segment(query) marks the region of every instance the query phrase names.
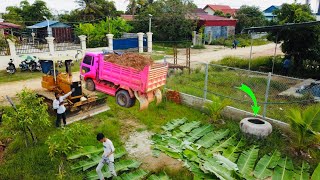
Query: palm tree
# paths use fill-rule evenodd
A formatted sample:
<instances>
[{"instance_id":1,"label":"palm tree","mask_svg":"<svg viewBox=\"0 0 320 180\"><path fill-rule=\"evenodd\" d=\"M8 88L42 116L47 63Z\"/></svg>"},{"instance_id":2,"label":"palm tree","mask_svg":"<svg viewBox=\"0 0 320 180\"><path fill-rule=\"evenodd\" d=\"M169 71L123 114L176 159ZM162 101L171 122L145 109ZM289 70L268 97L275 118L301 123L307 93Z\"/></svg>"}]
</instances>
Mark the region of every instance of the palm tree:
<instances>
[{"instance_id":1,"label":"palm tree","mask_svg":"<svg viewBox=\"0 0 320 180\"><path fill-rule=\"evenodd\" d=\"M81 8L84 9L85 12L88 13L94 12L98 14L99 16L103 17L106 15L101 11L98 9L102 8L97 4L101 3L101 0L77 0L74 2L78 3Z\"/></svg>"}]
</instances>

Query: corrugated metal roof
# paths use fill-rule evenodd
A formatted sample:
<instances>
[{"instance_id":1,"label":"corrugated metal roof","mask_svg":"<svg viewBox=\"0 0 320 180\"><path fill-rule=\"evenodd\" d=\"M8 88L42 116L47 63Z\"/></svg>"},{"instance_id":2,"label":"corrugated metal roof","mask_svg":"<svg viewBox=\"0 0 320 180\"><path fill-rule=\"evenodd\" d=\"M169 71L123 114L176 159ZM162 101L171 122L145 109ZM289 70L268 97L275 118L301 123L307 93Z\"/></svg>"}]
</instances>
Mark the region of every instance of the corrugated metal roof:
<instances>
[{"instance_id":1,"label":"corrugated metal roof","mask_svg":"<svg viewBox=\"0 0 320 180\"><path fill-rule=\"evenodd\" d=\"M17 28L15 29L17 29L21 27L22 26L11 23L4 22L0 22L0 29Z\"/></svg>"},{"instance_id":2,"label":"corrugated metal roof","mask_svg":"<svg viewBox=\"0 0 320 180\"><path fill-rule=\"evenodd\" d=\"M43 22L38 23L31 26L26 27L30 29L35 29L47 27L48 26L48 22L47 21L43 21ZM69 25L62 23L58 21L53 21L49 20L49 26L52 27L70 27Z\"/></svg>"}]
</instances>

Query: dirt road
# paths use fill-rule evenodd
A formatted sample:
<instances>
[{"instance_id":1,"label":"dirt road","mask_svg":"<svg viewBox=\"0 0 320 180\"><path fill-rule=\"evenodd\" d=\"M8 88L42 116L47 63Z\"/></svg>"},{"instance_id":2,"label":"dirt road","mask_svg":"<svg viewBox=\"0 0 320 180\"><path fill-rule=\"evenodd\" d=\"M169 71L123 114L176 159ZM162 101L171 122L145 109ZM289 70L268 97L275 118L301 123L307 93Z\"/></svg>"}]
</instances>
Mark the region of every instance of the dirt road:
<instances>
[{"instance_id":1,"label":"dirt road","mask_svg":"<svg viewBox=\"0 0 320 180\"><path fill-rule=\"evenodd\" d=\"M198 62L203 63L210 62L214 60L216 61L221 59L226 56L249 57L250 51L250 47L234 49L220 47L214 46L208 46L207 49L200 50L196 50L192 49L191 54L191 62ZM26 88L38 91L44 90L41 87L41 78L36 78L28 80L12 82L8 83L0 84L0 104L6 102L5 97L7 94L9 97L13 97L24 88ZM253 57L266 56L273 55L275 45L273 44L269 44L261 46L257 46L253 47ZM180 50L178 57L180 63L185 63L185 59L186 59L184 51ZM79 73L73 73L74 80L79 80ZM168 61L173 61L173 58L168 58ZM280 49L278 49L278 52L281 53Z\"/></svg>"},{"instance_id":2,"label":"dirt road","mask_svg":"<svg viewBox=\"0 0 320 180\"><path fill-rule=\"evenodd\" d=\"M213 61L217 61L227 56L235 56L239 57L248 58L250 57L250 47L232 49L219 46L206 46L206 49L199 50L195 49L191 49L191 61L193 62L204 63L208 63ZM274 54L275 46L274 42L269 44L260 46L254 46L252 49L252 56L253 58L257 57L266 56L273 56ZM178 55L178 63L185 63L186 55L185 49L184 51L180 49ZM283 54L280 47L278 46L277 50L277 54ZM169 62L173 61L173 57L171 57L167 59Z\"/></svg>"},{"instance_id":3,"label":"dirt road","mask_svg":"<svg viewBox=\"0 0 320 180\"><path fill-rule=\"evenodd\" d=\"M0 103L1 105L5 104L9 104L8 103L5 96L7 95L10 97L15 97L16 94L21 91L25 88L31 89L37 91L44 91L44 90L41 86L41 78L33 78L35 79L31 79L22 81L18 81L0 84ZM73 80L79 80L80 76L80 73L73 73Z\"/></svg>"}]
</instances>

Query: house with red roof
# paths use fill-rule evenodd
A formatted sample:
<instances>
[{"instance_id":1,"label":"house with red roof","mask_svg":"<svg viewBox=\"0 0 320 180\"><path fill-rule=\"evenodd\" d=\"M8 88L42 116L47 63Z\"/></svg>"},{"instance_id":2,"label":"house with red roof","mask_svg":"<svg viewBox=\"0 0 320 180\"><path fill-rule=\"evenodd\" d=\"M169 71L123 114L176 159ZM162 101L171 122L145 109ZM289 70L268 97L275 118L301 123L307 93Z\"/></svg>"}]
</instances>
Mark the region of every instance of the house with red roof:
<instances>
[{"instance_id":1,"label":"house with red roof","mask_svg":"<svg viewBox=\"0 0 320 180\"><path fill-rule=\"evenodd\" d=\"M238 9L234 9L227 5L211 5L209 4L207 5L202 9L210 15L214 15L215 13L215 11L221 11L225 14L230 14L232 18L233 17L235 16L237 11L238 11Z\"/></svg>"},{"instance_id":2,"label":"house with red roof","mask_svg":"<svg viewBox=\"0 0 320 180\"><path fill-rule=\"evenodd\" d=\"M237 21L237 20L213 15L208 13L203 10L197 9L194 13L190 18L196 20L198 24L197 25L199 30L202 27L204 27L204 33L207 37L211 36L212 39L222 38L226 38L235 34L235 29Z\"/></svg>"}]
</instances>

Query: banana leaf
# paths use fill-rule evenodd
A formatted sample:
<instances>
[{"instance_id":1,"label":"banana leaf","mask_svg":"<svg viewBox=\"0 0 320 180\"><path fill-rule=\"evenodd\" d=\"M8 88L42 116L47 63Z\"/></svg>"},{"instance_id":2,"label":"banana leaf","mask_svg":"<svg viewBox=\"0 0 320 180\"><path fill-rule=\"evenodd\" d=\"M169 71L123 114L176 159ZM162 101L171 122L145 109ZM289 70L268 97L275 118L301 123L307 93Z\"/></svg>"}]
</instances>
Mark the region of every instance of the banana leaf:
<instances>
[{"instance_id":1,"label":"banana leaf","mask_svg":"<svg viewBox=\"0 0 320 180\"><path fill-rule=\"evenodd\" d=\"M293 169L294 171L294 168L291 160L289 160L286 156L285 158L281 158L278 162L278 166L275 168L274 173L272 177L273 180L292 180L294 176Z\"/></svg>"},{"instance_id":2,"label":"banana leaf","mask_svg":"<svg viewBox=\"0 0 320 180\"><path fill-rule=\"evenodd\" d=\"M90 168L97 165L101 160L101 156L99 155L92 155L89 160L84 160L77 163L71 166L71 170L75 170L77 171L81 170L85 171ZM118 159L125 155L127 153L125 149L123 148L118 148L120 149L116 149L115 155L115 159Z\"/></svg>"},{"instance_id":3,"label":"banana leaf","mask_svg":"<svg viewBox=\"0 0 320 180\"><path fill-rule=\"evenodd\" d=\"M210 125L205 125L203 126L198 128L191 131L189 134L185 139L186 141L193 142L199 139L203 136L211 132L212 130L213 132L213 127Z\"/></svg>"},{"instance_id":4,"label":"banana leaf","mask_svg":"<svg viewBox=\"0 0 320 180\"><path fill-rule=\"evenodd\" d=\"M190 161L191 161L195 162L200 163L199 153L200 153L199 151L188 149L187 149L183 151L183 156Z\"/></svg>"},{"instance_id":5,"label":"banana leaf","mask_svg":"<svg viewBox=\"0 0 320 180\"><path fill-rule=\"evenodd\" d=\"M206 160L203 165L203 168L208 171L214 174L221 180L234 180L233 175L234 172L229 170L218 163L215 159L211 158L207 160Z\"/></svg>"},{"instance_id":6,"label":"banana leaf","mask_svg":"<svg viewBox=\"0 0 320 180\"><path fill-rule=\"evenodd\" d=\"M83 156L86 156L92 154L97 154L101 152L103 152L103 148L98 148L94 146L84 146L84 147L73 153L68 155L67 158L69 160L71 160L79 158Z\"/></svg>"},{"instance_id":7,"label":"banana leaf","mask_svg":"<svg viewBox=\"0 0 320 180\"><path fill-rule=\"evenodd\" d=\"M91 180L98 180L99 178L97 173L96 170L94 170L92 171L88 173L87 172L86 179ZM103 176L106 178L111 178L112 176L110 172L109 171L108 166L104 166L103 170L102 171Z\"/></svg>"},{"instance_id":8,"label":"banana leaf","mask_svg":"<svg viewBox=\"0 0 320 180\"><path fill-rule=\"evenodd\" d=\"M172 149L165 146L159 145L155 145L154 148L159 150L171 157L177 159L182 159L181 151Z\"/></svg>"},{"instance_id":9,"label":"banana leaf","mask_svg":"<svg viewBox=\"0 0 320 180\"><path fill-rule=\"evenodd\" d=\"M172 136L176 138L180 138L178 139L185 137L187 134L179 130L175 130L174 132L173 130Z\"/></svg>"},{"instance_id":10,"label":"banana leaf","mask_svg":"<svg viewBox=\"0 0 320 180\"><path fill-rule=\"evenodd\" d=\"M264 155L258 162L255 168L254 172L254 176L259 179L264 179L272 176L273 172L271 169L275 168L275 165L276 167L281 155L279 151L274 151L272 155L271 156L267 155Z\"/></svg>"},{"instance_id":11,"label":"banana leaf","mask_svg":"<svg viewBox=\"0 0 320 180\"><path fill-rule=\"evenodd\" d=\"M199 180L206 179L204 180L214 179L214 176L210 175L212 174L206 173L199 168L199 165L193 162L187 161L186 159L185 163L184 163L187 168L192 172L194 176L194 180Z\"/></svg>"},{"instance_id":12,"label":"banana leaf","mask_svg":"<svg viewBox=\"0 0 320 180\"><path fill-rule=\"evenodd\" d=\"M224 150L222 155L230 160L230 161L235 162L236 162L242 149L241 148L245 145L245 141L244 143L243 139L239 139L241 140L236 144L238 145L233 146L229 146L228 148Z\"/></svg>"},{"instance_id":13,"label":"banana leaf","mask_svg":"<svg viewBox=\"0 0 320 180\"><path fill-rule=\"evenodd\" d=\"M170 131L185 123L187 119L185 118L181 118L183 119L177 119L173 121L169 122L164 126L162 126L162 130L163 129L166 131Z\"/></svg>"},{"instance_id":14,"label":"banana leaf","mask_svg":"<svg viewBox=\"0 0 320 180\"><path fill-rule=\"evenodd\" d=\"M145 178L148 174L149 173L141 169L138 170L134 171L135 172L126 173L120 176L121 179L124 180L140 180Z\"/></svg>"},{"instance_id":15,"label":"banana leaf","mask_svg":"<svg viewBox=\"0 0 320 180\"><path fill-rule=\"evenodd\" d=\"M194 122L187 123L179 127L179 129L182 130L180 131L184 133L188 133L190 132L194 129L199 127L201 123L200 121L192 121Z\"/></svg>"},{"instance_id":16,"label":"banana leaf","mask_svg":"<svg viewBox=\"0 0 320 180\"><path fill-rule=\"evenodd\" d=\"M208 148L212 146L212 145L218 141L219 141L224 138L229 134L229 130L228 129L226 130L222 130L215 132L211 132L204 136L195 143L199 145L200 145L206 148Z\"/></svg>"},{"instance_id":17,"label":"banana leaf","mask_svg":"<svg viewBox=\"0 0 320 180\"><path fill-rule=\"evenodd\" d=\"M127 171L133 169L137 169L141 164L142 163L134 160L123 160L119 162L116 162L115 165L115 169L118 174L121 172ZM107 165L105 165L102 171L103 174L105 178L110 178L112 176ZM87 173L87 179L99 179L97 174L95 170L91 171L92 172Z\"/></svg>"},{"instance_id":18,"label":"banana leaf","mask_svg":"<svg viewBox=\"0 0 320 180\"><path fill-rule=\"evenodd\" d=\"M172 137L167 140L167 145L172 148L175 149L181 149L182 141L176 138Z\"/></svg>"},{"instance_id":19,"label":"banana leaf","mask_svg":"<svg viewBox=\"0 0 320 180\"><path fill-rule=\"evenodd\" d=\"M213 160L214 159L220 164L224 167L228 169L229 170L237 171L239 170L237 164L236 164L225 157L219 154L214 154L213 156Z\"/></svg>"},{"instance_id":20,"label":"banana leaf","mask_svg":"<svg viewBox=\"0 0 320 180\"><path fill-rule=\"evenodd\" d=\"M125 148L117 148L115 151L115 153L114 158L117 159L121 158L122 157L127 154L127 152Z\"/></svg>"},{"instance_id":21,"label":"banana leaf","mask_svg":"<svg viewBox=\"0 0 320 180\"><path fill-rule=\"evenodd\" d=\"M258 155L259 149L255 149L257 148L254 146L252 148L248 150L243 152L240 156L238 160L238 165L240 174L244 175L245 177L250 176L252 172L256 161L258 157Z\"/></svg>"},{"instance_id":22,"label":"banana leaf","mask_svg":"<svg viewBox=\"0 0 320 180\"><path fill-rule=\"evenodd\" d=\"M294 174L295 180L308 180L310 179L310 175L308 171L309 171L310 167L309 164L303 161L301 167L297 170L295 170L295 176ZM319 177L320 179L320 176Z\"/></svg>"},{"instance_id":23,"label":"banana leaf","mask_svg":"<svg viewBox=\"0 0 320 180\"><path fill-rule=\"evenodd\" d=\"M163 172L158 175L154 175L154 174L149 177L148 180L170 180L170 179L169 175L168 177L166 173Z\"/></svg>"},{"instance_id":24,"label":"banana leaf","mask_svg":"<svg viewBox=\"0 0 320 180\"><path fill-rule=\"evenodd\" d=\"M311 179L312 180L319 180L320 178L320 162L317 167L313 173Z\"/></svg>"},{"instance_id":25,"label":"banana leaf","mask_svg":"<svg viewBox=\"0 0 320 180\"><path fill-rule=\"evenodd\" d=\"M139 167L140 167L141 164L142 163L135 160L121 160L123 161L116 162L115 165L116 172L125 171L129 170L130 169L135 169Z\"/></svg>"},{"instance_id":26,"label":"banana leaf","mask_svg":"<svg viewBox=\"0 0 320 180\"><path fill-rule=\"evenodd\" d=\"M236 142L234 138L237 134L233 134L232 136L225 140L221 142L217 143L208 150L207 149L207 153L205 154L210 155L210 154L212 155L213 153L222 151L231 146L235 146L236 144Z\"/></svg>"}]
</instances>

